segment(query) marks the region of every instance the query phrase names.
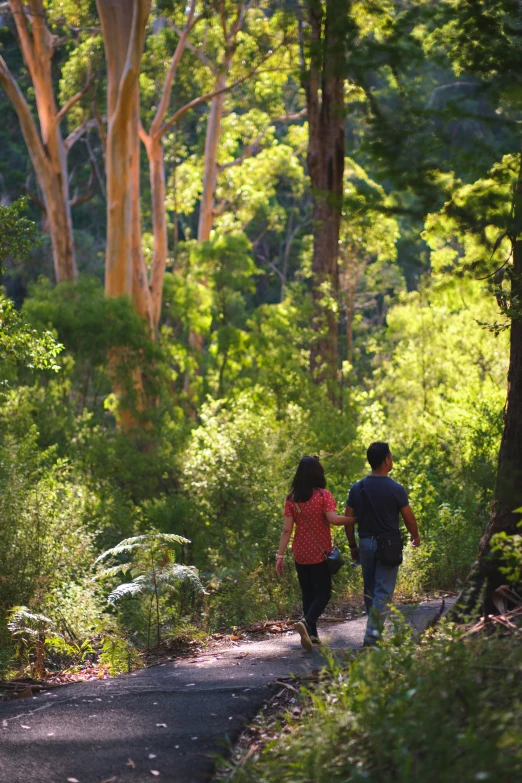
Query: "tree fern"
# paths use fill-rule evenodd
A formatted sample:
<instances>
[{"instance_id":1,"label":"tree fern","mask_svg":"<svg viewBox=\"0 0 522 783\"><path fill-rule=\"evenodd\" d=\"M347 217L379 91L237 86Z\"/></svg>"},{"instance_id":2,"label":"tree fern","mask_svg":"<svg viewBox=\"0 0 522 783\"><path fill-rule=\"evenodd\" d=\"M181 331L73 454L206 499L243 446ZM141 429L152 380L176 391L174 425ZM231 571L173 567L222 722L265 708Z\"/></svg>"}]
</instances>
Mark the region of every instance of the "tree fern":
<instances>
[{"instance_id":1,"label":"tree fern","mask_svg":"<svg viewBox=\"0 0 522 783\"><path fill-rule=\"evenodd\" d=\"M145 534L128 538L101 554L95 561L99 568L97 578L110 579L121 574L125 574L131 577L131 581L126 581L119 584L110 592L107 599L110 604L115 605L124 598L133 598L147 594L151 596L148 611L148 645L150 645L150 631L154 606L157 642L161 643L161 629L159 600L160 594L175 589L182 583L189 583L197 591L204 592L197 570L193 567L175 563L174 545L191 543L187 538L174 534L168 534L152 531ZM113 562L120 558L128 558L123 562Z\"/></svg>"}]
</instances>

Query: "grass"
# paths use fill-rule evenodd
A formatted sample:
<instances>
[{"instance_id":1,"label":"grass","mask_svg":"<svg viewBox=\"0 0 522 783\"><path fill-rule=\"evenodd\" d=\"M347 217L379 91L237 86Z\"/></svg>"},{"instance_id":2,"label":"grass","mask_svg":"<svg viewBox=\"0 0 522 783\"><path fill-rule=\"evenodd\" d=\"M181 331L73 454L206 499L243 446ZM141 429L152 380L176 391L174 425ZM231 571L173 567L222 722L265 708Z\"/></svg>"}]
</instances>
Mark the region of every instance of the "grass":
<instances>
[{"instance_id":1,"label":"grass","mask_svg":"<svg viewBox=\"0 0 522 783\"><path fill-rule=\"evenodd\" d=\"M474 783L478 781L509 783L522 779L522 649L516 637L487 637L467 639L462 632L447 625L418 644L402 621L397 618L397 627L388 636L382 647L353 655L344 666L331 661L325 680L312 690L303 692L304 709L299 719L288 715L285 726L265 747L238 766L229 779L239 783L290 781L294 783L363 783Z\"/></svg>"}]
</instances>

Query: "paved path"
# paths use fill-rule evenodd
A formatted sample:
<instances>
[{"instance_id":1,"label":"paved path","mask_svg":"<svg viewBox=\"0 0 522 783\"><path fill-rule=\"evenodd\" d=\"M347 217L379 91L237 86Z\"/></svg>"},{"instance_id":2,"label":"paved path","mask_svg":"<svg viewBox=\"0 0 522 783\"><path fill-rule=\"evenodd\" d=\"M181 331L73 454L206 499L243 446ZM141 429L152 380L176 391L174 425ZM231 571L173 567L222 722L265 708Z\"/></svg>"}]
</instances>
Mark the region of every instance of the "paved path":
<instances>
[{"instance_id":1,"label":"paved path","mask_svg":"<svg viewBox=\"0 0 522 783\"><path fill-rule=\"evenodd\" d=\"M269 696L275 680L290 673L303 673L319 667L322 661L319 649L305 654L295 633L290 633L258 642L243 642L232 648L160 665L132 674L109 680L74 684L28 699L0 704L0 783L142 783L156 779L173 783L197 783L208 780L213 771L214 759L255 715ZM365 617L356 620L322 626L322 635L332 649L354 648L362 645ZM423 627L440 607L437 601L407 611L416 627Z\"/></svg>"}]
</instances>

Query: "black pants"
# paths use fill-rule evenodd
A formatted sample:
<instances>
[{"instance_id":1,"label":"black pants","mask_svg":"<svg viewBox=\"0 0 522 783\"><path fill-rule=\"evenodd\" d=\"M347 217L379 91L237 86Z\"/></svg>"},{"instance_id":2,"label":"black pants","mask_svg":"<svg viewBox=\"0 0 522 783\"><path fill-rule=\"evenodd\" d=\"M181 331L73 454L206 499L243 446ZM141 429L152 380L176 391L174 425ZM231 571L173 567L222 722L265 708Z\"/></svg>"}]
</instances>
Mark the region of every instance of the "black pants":
<instances>
[{"instance_id":1,"label":"black pants","mask_svg":"<svg viewBox=\"0 0 522 783\"><path fill-rule=\"evenodd\" d=\"M317 636L317 621L319 617L325 609L331 597L331 575L326 560L316 564L304 564L295 563L302 594L304 616L312 636Z\"/></svg>"}]
</instances>

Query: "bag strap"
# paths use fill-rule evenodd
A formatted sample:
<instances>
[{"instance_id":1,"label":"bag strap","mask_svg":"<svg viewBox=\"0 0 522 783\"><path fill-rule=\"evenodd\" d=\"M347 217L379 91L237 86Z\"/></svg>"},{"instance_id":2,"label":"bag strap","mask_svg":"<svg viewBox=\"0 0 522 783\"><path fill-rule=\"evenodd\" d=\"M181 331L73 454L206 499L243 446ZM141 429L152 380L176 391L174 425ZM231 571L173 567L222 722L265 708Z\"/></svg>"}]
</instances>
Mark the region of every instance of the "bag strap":
<instances>
[{"instance_id":1,"label":"bag strap","mask_svg":"<svg viewBox=\"0 0 522 783\"><path fill-rule=\"evenodd\" d=\"M315 542L324 556L325 560L328 560L328 555L322 548L317 539L311 527L308 523L303 517L301 521L303 521L307 527L313 538ZM298 504L293 500L292 501L293 504L298 511L298 513L303 514L302 510ZM322 492L321 493L323 500L323 509L324 507L324 496ZM323 513L324 515L324 510Z\"/></svg>"},{"instance_id":2,"label":"bag strap","mask_svg":"<svg viewBox=\"0 0 522 783\"><path fill-rule=\"evenodd\" d=\"M365 479L363 479L360 484L363 497L367 500L372 510L375 521L384 529L381 518L378 515L370 495L369 494L365 485ZM372 535L379 535L379 533L376 528L376 527L372 525L367 527L373 527L373 531Z\"/></svg>"}]
</instances>

